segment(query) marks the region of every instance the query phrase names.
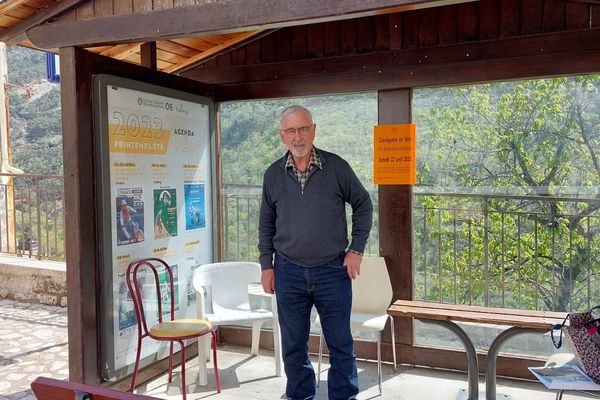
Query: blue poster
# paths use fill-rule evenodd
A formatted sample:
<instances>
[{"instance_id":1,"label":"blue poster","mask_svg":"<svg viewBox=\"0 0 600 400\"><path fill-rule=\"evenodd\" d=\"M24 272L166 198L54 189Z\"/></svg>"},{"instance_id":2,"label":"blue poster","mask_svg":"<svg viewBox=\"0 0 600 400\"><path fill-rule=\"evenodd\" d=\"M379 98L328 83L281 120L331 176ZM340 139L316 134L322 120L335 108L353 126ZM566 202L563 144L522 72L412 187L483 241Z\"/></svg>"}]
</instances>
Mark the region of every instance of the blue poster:
<instances>
[{"instance_id":1,"label":"blue poster","mask_svg":"<svg viewBox=\"0 0 600 400\"><path fill-rule=\"evenodd\" d=\"M184 185L185 203L186 230L190 230L202 228L206 227L205 208L205 187L204 182L200 184L188 184Z\"/></svg>"}]
</instances>

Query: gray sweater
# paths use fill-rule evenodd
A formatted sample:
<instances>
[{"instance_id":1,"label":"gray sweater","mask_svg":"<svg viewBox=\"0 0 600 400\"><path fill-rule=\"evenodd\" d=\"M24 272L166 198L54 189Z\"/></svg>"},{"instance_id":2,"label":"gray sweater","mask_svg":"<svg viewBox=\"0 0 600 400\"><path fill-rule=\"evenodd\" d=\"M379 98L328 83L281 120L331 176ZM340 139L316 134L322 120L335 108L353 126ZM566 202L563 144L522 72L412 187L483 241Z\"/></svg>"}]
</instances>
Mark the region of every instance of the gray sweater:
<instances>
[{"instance_id":1,"label":"gray sweater","mask_svg":"<svg viewBox=\"0 0 600 400\"><path fill-rule=\"evenodd\" d=\"M369 195L347 162L335 154L314 148L321 158L322 168L313 167L303 192L299 182L293 171L285 169L287 154L269 167L264 174L262 199L259 223L259 239L260 263L263 270L273 268L272 254L276 251L292 262L301 266L312 267L324 264L348 249L363 253L371 229L373 206ZM352 212L352 240L349 247L345 203L351 204Z\"/></svg>"}]
</instances>

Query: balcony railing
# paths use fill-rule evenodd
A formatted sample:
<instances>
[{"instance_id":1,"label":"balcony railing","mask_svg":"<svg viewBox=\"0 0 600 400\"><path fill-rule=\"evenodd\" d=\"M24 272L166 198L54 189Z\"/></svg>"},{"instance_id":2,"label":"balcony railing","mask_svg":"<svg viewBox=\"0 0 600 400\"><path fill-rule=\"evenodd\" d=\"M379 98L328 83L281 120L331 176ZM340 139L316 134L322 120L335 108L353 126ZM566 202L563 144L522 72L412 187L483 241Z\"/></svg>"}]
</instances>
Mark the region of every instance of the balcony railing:
<instances>
[{"instance_id":1,"label":"balcony railing","mask_svg":"<svg viewBox=\"0 0 600 400\"><path fill-rule=\"evenodd\" d=\"M413 225L414 298L429 301L499 307L569 311L586 309L600 302L600 264L600 199L592 197L517 196L420 192L414 194ZM225 185L222 189L222 213L224 220L223 254L227 260L257 260L258 225L261 191L260 186L238 185ZM378 253L378 222L376 213L366 253L373 255ZM377 208L376 193L371 194Z\"/></svg>"},{"instance_id":2,"label":"balcony railing","mask_svg":"<svg viewBox=\"0 0 600 400\"><path fill-rule=\"evenodd\" d=\"M0 174L0 252L41 259L64 260L64 251L63 176L21 174Z\"/></svg>"}]
</instances>

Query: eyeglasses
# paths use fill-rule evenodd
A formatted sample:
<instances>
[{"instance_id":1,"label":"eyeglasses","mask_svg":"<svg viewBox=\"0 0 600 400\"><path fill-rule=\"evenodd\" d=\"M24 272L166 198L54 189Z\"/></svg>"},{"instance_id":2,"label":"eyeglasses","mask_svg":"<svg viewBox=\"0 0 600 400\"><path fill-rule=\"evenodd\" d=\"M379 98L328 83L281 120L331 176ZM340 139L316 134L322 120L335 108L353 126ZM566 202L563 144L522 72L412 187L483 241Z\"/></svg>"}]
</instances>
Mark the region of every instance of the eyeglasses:
<instances>
[{"instance_id":1,"label":"eyeglasses","mask_svg":"<svg viewBox=\"0 0 600 400\"><path fill-rule=\"evenodd\" d=\"M315 124L310 124L312 125L297 127L299 128L288 128L281 131L287 135L294 135L297 131L300 135L304 135L307 134L314 125Z\"/></svg>"}]
</instances>

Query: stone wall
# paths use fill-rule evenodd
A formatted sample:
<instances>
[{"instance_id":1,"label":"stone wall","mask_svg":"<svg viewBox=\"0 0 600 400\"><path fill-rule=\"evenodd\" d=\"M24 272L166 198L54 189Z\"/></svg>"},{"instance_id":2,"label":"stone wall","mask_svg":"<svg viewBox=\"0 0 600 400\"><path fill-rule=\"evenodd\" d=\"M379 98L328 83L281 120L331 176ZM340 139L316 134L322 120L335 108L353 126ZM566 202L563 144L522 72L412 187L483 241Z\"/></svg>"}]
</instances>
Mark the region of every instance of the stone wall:
<instances>
[{"instance_id":1,"label":"stone wall","mask_svg":"<svg viewBox=\"0 0 600 400\"><path fill-rule=\"evenodd\" d=\"M66 307L67 303L66 268L64 263L48 261L40 261L23 257L0 257L0 298L9 299L27 303L35 303Z\"/></svg>"}]
</instances>

